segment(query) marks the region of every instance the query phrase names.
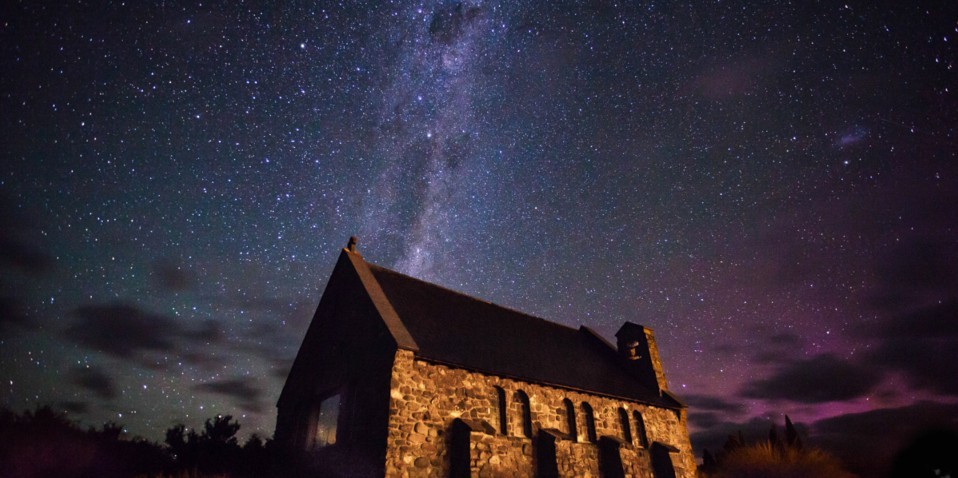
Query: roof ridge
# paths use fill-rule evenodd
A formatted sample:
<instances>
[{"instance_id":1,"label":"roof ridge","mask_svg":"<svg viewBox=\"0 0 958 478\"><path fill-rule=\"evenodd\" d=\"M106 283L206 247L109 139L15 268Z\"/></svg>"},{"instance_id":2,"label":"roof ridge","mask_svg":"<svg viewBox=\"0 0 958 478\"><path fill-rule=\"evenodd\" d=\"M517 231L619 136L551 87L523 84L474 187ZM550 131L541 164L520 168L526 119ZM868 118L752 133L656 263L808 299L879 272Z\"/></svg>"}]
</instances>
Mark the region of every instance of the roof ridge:
<instances>
[{"instance_id":1,"label":"roof ridge","mask_svg":"<svg viewBox=\"0 0 958 478\"><path fill-rule=\"evenodd\" d=\"M451 288L421 279L366 261L363 259L367 266L373 269L377 269L403 277L426 285L435 288L469 299L496 307L517 314L533 319L544 322L550 325L566 329L572 332L579 332L579 329L540 317L528 313L514 308L479 298Z\"/></svg>"}]
</instances>

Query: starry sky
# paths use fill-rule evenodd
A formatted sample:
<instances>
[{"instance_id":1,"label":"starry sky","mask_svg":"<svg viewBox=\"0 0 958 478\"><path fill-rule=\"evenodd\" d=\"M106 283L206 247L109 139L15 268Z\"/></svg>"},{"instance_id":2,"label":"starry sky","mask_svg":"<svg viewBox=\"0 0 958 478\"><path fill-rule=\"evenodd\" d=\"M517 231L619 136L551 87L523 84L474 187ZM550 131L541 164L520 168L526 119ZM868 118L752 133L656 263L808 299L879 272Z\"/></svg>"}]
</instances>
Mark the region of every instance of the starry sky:
<instances>
[{"instance_id":1,"label":"starry sky","mask_svg":"<svg viewBox=\"0 0 958 478\"><path fill-rule=\"evenodd\" d=\"M6 3L0 14L0 370L2 405L18 411L49 403L85 424L124 423L130 433L157 440L175 422L195 426L217 413L237 416L244 433L272 434L275 400L341 247L352 234L368 261L571 326L588 325L609 338L626 319L655 329L672 389L688 401L696 455L738 428L763 434L787 412L816 443L843 449L883 434L906 438L907 427L958 415L958 136L958 3L777 1L700 2L120 2Z\"/></svg>"}]
</instances>

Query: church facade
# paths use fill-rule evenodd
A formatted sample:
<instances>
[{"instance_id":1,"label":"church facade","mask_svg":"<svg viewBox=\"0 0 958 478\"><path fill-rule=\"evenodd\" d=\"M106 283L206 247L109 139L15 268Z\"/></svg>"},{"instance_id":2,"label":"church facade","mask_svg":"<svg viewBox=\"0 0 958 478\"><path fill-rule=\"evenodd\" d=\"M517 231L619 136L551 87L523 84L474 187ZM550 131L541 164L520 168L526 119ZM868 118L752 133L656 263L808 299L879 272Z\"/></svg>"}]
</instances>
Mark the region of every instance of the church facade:
<instances>
[{"instance_id":1,"label":"church facade","mask_svg":"<svg viewBox=\"0 0 958 478\"><path fill-rule=\"evenodd\" d=\"M594 477L693 478L696 468L687 431L685 405L668 390L653 333L645 327L627 322L617 332L615 346L587 327L571 328L455 292L366 262L351 243L341 253L279 399L275 440L306 457L307 468L322 476L469 477Z\"/></svg>"}]
</instances>

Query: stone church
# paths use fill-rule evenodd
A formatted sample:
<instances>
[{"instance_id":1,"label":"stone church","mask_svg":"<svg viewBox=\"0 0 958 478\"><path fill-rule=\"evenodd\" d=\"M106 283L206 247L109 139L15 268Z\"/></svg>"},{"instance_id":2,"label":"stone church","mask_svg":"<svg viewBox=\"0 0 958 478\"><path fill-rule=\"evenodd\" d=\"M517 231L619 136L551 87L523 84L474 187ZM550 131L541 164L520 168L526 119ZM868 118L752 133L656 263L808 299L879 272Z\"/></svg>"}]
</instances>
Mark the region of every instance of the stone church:
<instances>
[{"instance_id":1,"label":"stone church","mask_svg":"<svg viewBox=\"0 0 958 478\"><path fill-rule=\"evenodd\" d=\"M626 321L616 334L617 346L587 327L571 328L431 284L370 263L357 252L353 237L338 259L278 401L275 441L300 455L317 476L460 477L601 477L694 478L696 469L687 430L685 405L669 391L652 330Z\"/></svg>"}]
</instances>

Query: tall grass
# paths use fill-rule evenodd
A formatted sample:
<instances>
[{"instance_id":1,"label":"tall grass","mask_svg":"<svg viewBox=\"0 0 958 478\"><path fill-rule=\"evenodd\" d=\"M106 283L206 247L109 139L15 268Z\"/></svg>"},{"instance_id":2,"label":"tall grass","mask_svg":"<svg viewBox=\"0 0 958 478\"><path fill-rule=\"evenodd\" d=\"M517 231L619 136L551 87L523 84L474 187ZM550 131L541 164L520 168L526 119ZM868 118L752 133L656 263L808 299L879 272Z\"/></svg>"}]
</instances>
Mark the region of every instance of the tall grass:
<instances>
[{"instance_id":1,"label":"tall grass","mask_svg":"<svg viewBox=\"0 0 958 478\"><path fill-rule=\"evenodd\" d=\"M817 448L798 448L778 445L765 441L736 447L724 453L715 471L706 475L712 478L855 478L855 476L844 469L841 462L833 456Z\"/></svg>"}]
</instances>

